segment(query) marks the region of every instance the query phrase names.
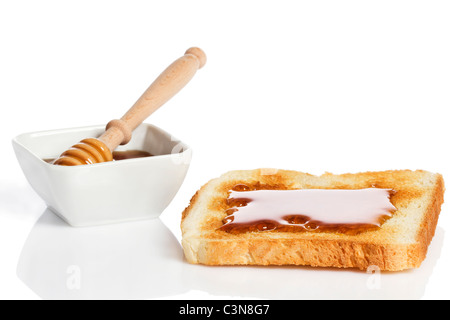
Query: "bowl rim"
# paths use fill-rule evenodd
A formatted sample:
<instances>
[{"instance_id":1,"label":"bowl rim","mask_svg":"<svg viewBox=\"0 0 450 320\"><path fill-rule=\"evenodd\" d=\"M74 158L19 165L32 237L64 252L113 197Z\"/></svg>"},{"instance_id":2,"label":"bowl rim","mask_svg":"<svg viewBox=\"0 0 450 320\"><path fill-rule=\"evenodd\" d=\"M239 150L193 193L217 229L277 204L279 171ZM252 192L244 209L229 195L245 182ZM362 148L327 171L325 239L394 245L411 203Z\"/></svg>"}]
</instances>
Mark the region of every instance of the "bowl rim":
<instances>
[{"instance_id":1,"label":"bowl rim","mask_svg":"<svg viewBox=\"0 0 450 320\"><path fill-rule=\"evenodd\" d=\"M17 135L12 139L12 143L20 147L25 150L36 159L43 163L45 165L56 170L76 170L74 169L82 170L86 168L110 166L113 165L125 165L130 163L146 161L151 161L154 159L169 158L189 152L193 152L190 146L181 140L156 125L148 123L143 123L138 127L143 126L150 127L169 137L171 137L172 141L177 142L183 147L181 152L158 155L150 157L127 159L126 161L114 162L111 161L87 165L71 166L60 166L51 164L43 160L23 144L20 140L23 137L36 135L40 136L57 134L59 133L75 131L91 130L100 129L104 131L105 125L94 125L75 127L56 129L35 131L33 132L27 132Z\"/></svg>"}]
</instances>

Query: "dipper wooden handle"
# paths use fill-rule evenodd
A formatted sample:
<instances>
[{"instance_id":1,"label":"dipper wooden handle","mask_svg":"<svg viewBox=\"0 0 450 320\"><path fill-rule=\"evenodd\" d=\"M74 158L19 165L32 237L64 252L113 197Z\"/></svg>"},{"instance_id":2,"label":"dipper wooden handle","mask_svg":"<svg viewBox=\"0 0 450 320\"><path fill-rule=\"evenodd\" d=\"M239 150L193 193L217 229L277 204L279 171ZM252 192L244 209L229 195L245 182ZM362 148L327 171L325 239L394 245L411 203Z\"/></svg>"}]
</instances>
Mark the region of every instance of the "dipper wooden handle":
<instances>
[{"instance_id":1,"label":"dipper wooden handle","mask_svg":"<svg viewBox=\"0 0 450 320\"><path fill-rule=\"evenodd\" d=\"M200 48L192 47L186 51L184 55L175 61L163 71L121 119L113 120L108 123L106 127L106 131L97 139L92 138L83 140L62 154L54 163L58 165L77 165L103 162L112 160L112 153L119 145L123 145L129 142L132 136L134 129L138 126L150 115L182 89L192 78L198 69L202 68L206 62L206 55Z\"/></svg>"}]
</instances>

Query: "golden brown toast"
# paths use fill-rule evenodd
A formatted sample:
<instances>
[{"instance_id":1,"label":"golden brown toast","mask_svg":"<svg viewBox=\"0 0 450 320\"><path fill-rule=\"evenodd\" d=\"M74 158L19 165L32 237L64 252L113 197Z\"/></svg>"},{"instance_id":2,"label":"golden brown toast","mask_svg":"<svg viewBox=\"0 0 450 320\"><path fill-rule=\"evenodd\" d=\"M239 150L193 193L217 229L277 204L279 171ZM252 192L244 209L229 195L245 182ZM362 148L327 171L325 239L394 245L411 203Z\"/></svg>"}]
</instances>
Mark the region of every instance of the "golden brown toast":
<instances>
[{"instance_id":1,"label":"golden brown toast","mask_svg":"<svg viewBox=\"0 0 450 320\"><path fill-rule=\"evenodd\" d=\"M365 270L370 266L376 266L382 270L395 271L418 267L425 258L428 247L434 235L444 194L444 183L441 175L420 170L416 171L404 170L333 175L329 173L317 176L300 172L274 169L258 169L243 171L232 171L208 182L192 198L190 204L183 212L181 224L183 249L188 262L209 265L304 265L328 267L355 268ZM335 231L320 232L316 231L295 232L275 230L232 233L222 228L230 205L227 201L230 190L239 183L249 186L254 190L339 189L385 188L396 190L390 200L397 210L378 228L364 230L356 235Z\"/></svg>"}]
</instances>

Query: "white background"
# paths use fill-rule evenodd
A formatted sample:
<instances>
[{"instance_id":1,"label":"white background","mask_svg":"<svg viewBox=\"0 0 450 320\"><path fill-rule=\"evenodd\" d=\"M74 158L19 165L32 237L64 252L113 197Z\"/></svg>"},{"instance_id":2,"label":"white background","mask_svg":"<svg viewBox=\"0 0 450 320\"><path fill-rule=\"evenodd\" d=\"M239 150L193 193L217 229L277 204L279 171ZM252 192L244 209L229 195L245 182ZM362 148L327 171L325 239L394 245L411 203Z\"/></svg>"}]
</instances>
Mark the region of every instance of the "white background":
<instances>
[{"instance_id":1,"label":"white background","mask_svg":"<svg viewBox=\"0 0 450 320\"><path fill-rule=\"evenodd\" d=\"M449 118L447 114L450 104L450 4L445 1L82 1L10 1L0 0L0 153L0 299L37 299L42 298L17 277L16 270L21 250L33 225L45 210L45 205L29 186L18 165L11 146L11 138L25 132L103 124L122 115L164 68L191 46L200 46L208 56L207 64L182 91L147 120L186 142L194 149L194 156L185 182L171 205L163 212L161 219L178 240L180 215L197 189L210 179L230 170L266 167L289 169L318 174L326 171L336 173L398 169L421 169L442 173L445 179L450 177ZM444 204L439 222L440 231L443 237L438 258L418 299L449 298L450 270L449 240L444 231L449 229L448 205ZM220 294L208 289L195 289L173 295L167 298L186 298L249 297L238 290ZM254 291L250 297L260 298Z\"/></svg>"}]
</instances>

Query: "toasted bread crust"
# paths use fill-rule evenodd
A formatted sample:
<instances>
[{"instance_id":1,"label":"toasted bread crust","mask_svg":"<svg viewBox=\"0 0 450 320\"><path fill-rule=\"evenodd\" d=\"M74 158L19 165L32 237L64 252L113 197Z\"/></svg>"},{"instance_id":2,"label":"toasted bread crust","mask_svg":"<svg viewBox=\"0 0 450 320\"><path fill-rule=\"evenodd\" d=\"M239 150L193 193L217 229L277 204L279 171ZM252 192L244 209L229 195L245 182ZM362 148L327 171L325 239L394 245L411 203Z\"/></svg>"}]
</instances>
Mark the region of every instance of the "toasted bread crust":
<instances>
[{"instance_id":1,"label":"toasted bread crust","mask_svg":"<svg viewBox=\"0 0 450 320\"><path fill-rule=\"evenodd\" d=\"M405 170L336 175L328 174L317 176L291 171L275 170L273 174L261 174L261 169L256 170L232 172L211 181L202 187L192 198L190 204L183 212L181 224L183 235L182 243L186 258L189 262L210 265L308 265L313 266L366 269L371 266L376 266L381 270L395 271L419 267L425 257L436 228L444 193L444 183L441 175L419 170L413 171ZM391 187L399 192L391 201L399 209L397 215L377 230L354 236L340 234L324 233L253 232L246 234L235 235L216 230L222 223L225 196L230 187L237 182L256 183L277 189L315 188L359 188L375 185L379 187ZM414 219L410 217L413 206L416 211ZM407 237L402 237L405 232L412 233ZM401 224L412 224L407 227Z\"/></svg>"}]
</instances>

